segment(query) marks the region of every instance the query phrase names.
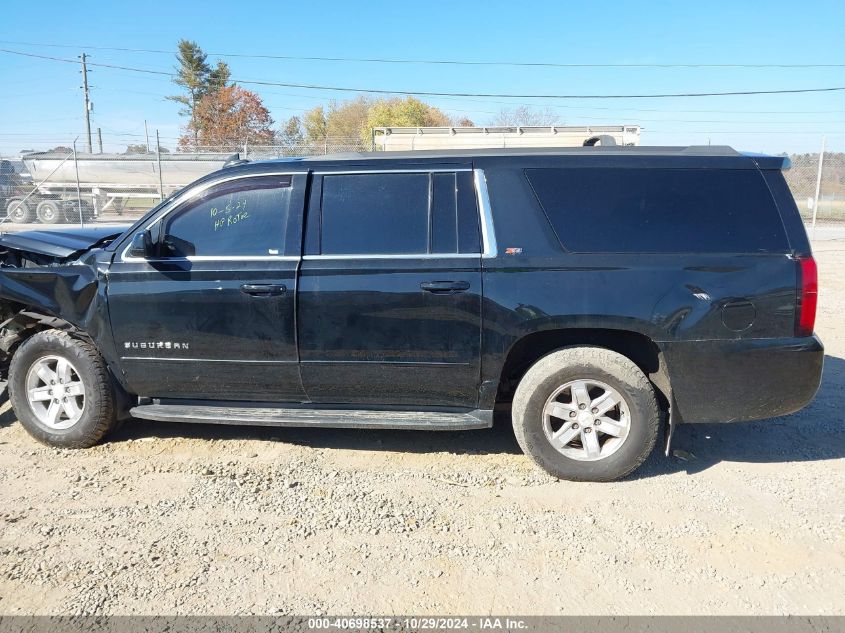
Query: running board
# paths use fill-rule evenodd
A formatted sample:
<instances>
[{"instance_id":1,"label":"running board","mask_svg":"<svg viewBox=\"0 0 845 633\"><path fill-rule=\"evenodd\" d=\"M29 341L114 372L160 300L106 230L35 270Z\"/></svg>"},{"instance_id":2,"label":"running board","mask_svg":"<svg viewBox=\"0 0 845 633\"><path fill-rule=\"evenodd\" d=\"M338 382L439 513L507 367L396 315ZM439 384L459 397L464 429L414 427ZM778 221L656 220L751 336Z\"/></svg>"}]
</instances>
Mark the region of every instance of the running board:
<instances>
[{"instance_id":1,"label":"running board","mask_svg":"<svg viewBox=\"0 0 845 633\"><path fill-rule=\"evenodd\" d=\"M382 410L288 407L226 406L187 404L171 404L153 403L136 406L129 411L134 418L158 421L288 427L317 427L367 429L446 430L466 430L488 428L492 427L492 410L426 411Z\"/></svg>"}]
</instances>

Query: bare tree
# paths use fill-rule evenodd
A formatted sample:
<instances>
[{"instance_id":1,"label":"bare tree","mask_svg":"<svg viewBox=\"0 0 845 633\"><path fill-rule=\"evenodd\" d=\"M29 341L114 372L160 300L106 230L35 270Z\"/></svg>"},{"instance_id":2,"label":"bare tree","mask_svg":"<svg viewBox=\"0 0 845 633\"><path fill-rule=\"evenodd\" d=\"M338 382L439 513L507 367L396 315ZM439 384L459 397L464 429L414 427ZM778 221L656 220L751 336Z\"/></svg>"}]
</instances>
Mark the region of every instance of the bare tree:
<instances>
[{"instance_id":1,"label":"bare tree","mask_svg":"<svg viewBox=\"0 0 845 633\"><path fill-rule=\"evenodd\" d=\"M562 123L559 118L558 114L554 112L549 108L535 109L528 106L520 106L513 109L502 109L490 124L494 126L549 126Z\"/></svg>"},{"instance_id":2,"label":"bare tree","mask_svg":"<svg viewBox=\"0 0 845 633\"><path fill-rule=\"evenodd\" d=\"M150 153L148 147L144 144L128 144L123 154L133 154L131 155L140 154L145 154Z\"/></svg>"},{"instance_id":3,"label":"bare tree","mask_svg":"<svg viewBox=\"0 0 845 633\"><path fill-rule=\"evenodd\" d=\"M276 143L281 145L289 150L293 150L302 144L304 140L303 126L300 117L296 116L291 116L280 130L276 132Z\"/></svg>"}]
</instances>

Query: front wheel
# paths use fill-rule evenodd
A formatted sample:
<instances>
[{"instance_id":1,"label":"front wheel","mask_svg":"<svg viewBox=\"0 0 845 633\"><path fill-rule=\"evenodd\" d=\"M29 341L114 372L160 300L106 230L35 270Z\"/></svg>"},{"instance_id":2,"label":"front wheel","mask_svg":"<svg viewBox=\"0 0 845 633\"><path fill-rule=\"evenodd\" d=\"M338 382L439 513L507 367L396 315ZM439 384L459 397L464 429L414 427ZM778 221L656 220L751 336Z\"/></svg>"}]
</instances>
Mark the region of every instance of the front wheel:
<instances>
[{"instance_id":1,"label":"front wheel","mask_svg":"<svg viewBox=\"0 0 845 633\"><path fill-rule=\"evenodd\" d=\"M67 448L87 448L97 443L115 426L116 416L115 396L111 376L103 359L93 345L59 330L47 330L35 334L22 344L13 357L10 365L8 386L11 403L19 420L27 431L38 440L51 446Z\"/></svg>"},{"instance_id":2,"label":"front wheel","mask_svg":"<svg viewBox=\"0 0 845 633\"><path fill-rule=\"evenodd\" d=\"M559 350L540 359L525 374L517 387L512 408L513 425L517 440L524 452L548 473L561 479L588 481L610 481L626 476L642 464L654 448L659 430L660 417L654 390L643 372L628 358L610 350L598 347L572 347Z\"/></svg>"}]
</instances>

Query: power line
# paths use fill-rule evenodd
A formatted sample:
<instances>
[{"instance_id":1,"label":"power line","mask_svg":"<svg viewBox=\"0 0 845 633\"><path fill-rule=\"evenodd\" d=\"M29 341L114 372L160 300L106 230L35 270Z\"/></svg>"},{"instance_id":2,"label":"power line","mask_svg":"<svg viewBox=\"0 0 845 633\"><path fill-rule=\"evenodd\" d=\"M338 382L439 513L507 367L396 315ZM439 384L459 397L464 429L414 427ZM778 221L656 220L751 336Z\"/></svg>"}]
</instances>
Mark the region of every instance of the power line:
<instances>
[{"instance_id":1,"label":"power line","mask_svg":"<svg viewBox=\"0 0 845 633\"><path fill-rule=\"evenodd\" d=\"M743 114L748 115L765 114L798 115L813 114L845 114L845 110L811 110L807 111L795 110L779 110L769 111L759 110L687 109L675 109L615 107L590 106L582 105L578 106L550 103L539 103L528 101L521 103L489 99L460 99L448 97L432 97L432 101L444 101L449 102L456 101L460 103L499 104L513 107L519 105L535 108L548 108L569 110L580 110L591 112L602 110L616 113L621 112L684 114ZM324 103L326 98L313 94L295 93L264 90L261 95L281 96L312 100ZM131 93L166 98L166 94L135 91L103 86L100 90ZM451 108L447 106L442 107L456 111L474 112L489 114L500 114L498 112L461 108ZM296 110L305 108L286 108ZM580 116L575 114L570 116Z\"/></svg>"},{"instance_id":2,"label":"power line","mask_svg":"<svg viewBox=\"0 0 845 633\"><path fill-rule=\"evenodd\" d=\"M705 97L817 93L844 91L845 86L817 88L712 92L633 94L586 95L580 94L525 94L445 92L359 88L253 80L233 79L233 82L242 84L283 87L351 93L360 93L441 97L482 97L524 99L629 99ZM115 69L155 75L174 76L171 72L109 64L89 62L90 66ZM68 63L78 63L73 60L4 49L0 49L4 53Z\"/></svg>"},{"instance_id":3,"label":"power line","mask_svg":"<svg viewBox=\"0 0 845 633\"><path fill-rule=\"evenodd\" d=\"M770 120L708 119L642 118L637 116L637 122L670 122L693 123L731 123L799 125L820 124L845 124L845 119L835 120L790 120L786 121ZM272 95L280 95L312 99L321 101L321 97L267 91L271 98L263 100L268 108L301 112L306 108L279 105L272 102ZM480 114L497 115L501 112L477 109L453 108L444 105L443 110L468 114ZM165 99L166 95L158 93L119 89L106 87L99 89L111 92L138 94ZM788 112L780 111L770 112L728 111L729 113L746 114L821 114L826 112ZM572 113L567 114L567 118L605 121L608 116L600 117ZM718 111L671 111L651 109L637 111L673 114L677 112L720 112ZM502 102L472 101L480 103L508 103ZM831 113L841 114L845 111L826 111ZM618 110L613 108L596 108L607 110ZM619 111L631 109L620 108ZM592 108L582 108L577 108L591 110Z\"/></svg>"},{"instance_id":4,"label":"power line","mask_svg":"<svg viewBox=\"0 0 845 633\"><path fill-rule=\"evenodd\" d=\"M756 124L807 125L814 124L845 124L845 119L835 120L793 120L785 121L771 120L709 119L643 118L637 117L637 122L661 123L666 122L691 123L723 123ZM146 92L113 88L100 88L103 90L124 93L138 94L165 99L166 95L159 93ZM460 108L452 108L444 107L444 109L462 113L498 115L500 112ZM301 112L303 108L284 106L272 103L272 99L264 99L268 108ZM605 121L607 117L600 117L577 114L570 114L569 117L573 119L581 119L601 121ZM645 110L651 112L666 112L660 110ZM308 97L307 95L289 95L287 96ZM755 114L756 113L743 112L743 114ZM278 93L271 92L268 94L273 95ZM675 112L667 112L669 115ZM842 111L832 111L838 113ZM783 114L791 114L787 112Z\"/></svg>"},{"instance_id":5,"label":"power line","mask_svg":"<svg viewBox=\"0 0 845 633\"><path fill-rule=\"evenodd\" d=\"M533 67L562 68L746 68L750 69L773 68L782 69L831 68L845 67L845 64L829 63L817 64L741 63L578 63L532 62L441 59L417 59L373 58L281 55L208 52L210 56L221 57L300 61L369 63L477 66ZM60 48L83 49L140 53L167 54L177 54L172 50L118 47L73 45L0 40L4 44Z\"/></svg>"},{"instance_id":6,"label":"power line","mask_svg":"<svg viewBox=\"0 0 845 633\"><path fill-rule=\"evenodd\" d=\"M629 112L676 113L737 114L845 114L845 110L775 110L771 111L757 110L692 109L690 110L673 108L669 110L657 108L606 107L594 105L570 105L554 103L539 103L527 101L522 103L489 99L458 98L446 96L433 98L437 100L456 101L463 103L499 104L510 106L523 105L531 107L539 107L570 110L585 110L591 112L598 110L605 110L615 112ZM262 94L266 94L308 99L323 102L326 98L312 94L282 92L265 90ZM133 92L117 88L102 87L99 89L125 92ZM169 81L174 75L170 74L160 79ZM152 96L160 96L153 93L145 93L137 92L137 94L148 94ZM118 73L122 76L133 76L128 73ZM151 76L150 79L159 79L159 77ZM476 110L467 110L472 112Z\"/></svg>"},{"instance_id":7,"label":"power line","mask_svg":"<svg viewBox=\"0 0 845 633\"><path fill-rule=\"evenodd\" d=\"M500 101L489 99L458 98L450 96L440 96L433 98L444 100L459 100L466 102L507 105L508 106L520 105L570 110L606 110L614 112L648 112L659 113L670 112L674 114L678 113L735 114L844 114L845 110L811 110L807 111L793 110L788 111L780 110L769 111L757 110L694 109L686 110L672 108L670 111L655 108L605 107L592 105L588 106L580 106L551 103L540 103L526 102L519 104L509 101ZM323 97L299 93L277 92L265 91L265 94L270 94L322 101ZM102 86L100 90L111 90L166 98L166 96L154 93L112 88ZM161 71L152 71L158 73L148 78L165 80L169 81L174 77L172 73ZM478 110L462 110L451 108L456 111L491 114L499 114ZM59 61L67 61L62 59L43 56L36 56ZM249 80L240 80L240 83L249 83ZM281 108L295 110L298 108ZM133 76L128 73L124 76Z\"/></svg>"}]
</instances>

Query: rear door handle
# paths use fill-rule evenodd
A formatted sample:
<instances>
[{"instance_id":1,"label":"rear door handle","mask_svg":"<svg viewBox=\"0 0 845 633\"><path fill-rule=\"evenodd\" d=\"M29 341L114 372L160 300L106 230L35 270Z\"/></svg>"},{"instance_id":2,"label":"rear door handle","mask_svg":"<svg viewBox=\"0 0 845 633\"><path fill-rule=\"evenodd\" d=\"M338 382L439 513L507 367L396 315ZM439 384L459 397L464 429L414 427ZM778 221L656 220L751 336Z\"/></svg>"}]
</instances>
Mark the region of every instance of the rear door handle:
<instances>
[{"instance_id":1,"label":"rear door handle","mask_svg":"<svg viewBox=\"0 0 845 633\"><path fill-rule=\"evenodd\" d=\"M240 288L243 293L259 297L278 296L284 294L286 291L286 286L278 284L243 284Z\"/></svg>"},{"instance_id":2,"label":"rear door handle","mask_svg":"<svg viewBox=\"0 0 845 633\"><path fill-rule=\"evenodd\" d=\"M437 294L451 294L465 291L470 288L470 283L466 281L432 281L428 282L421 282L420 287L423 291Z\"/></svg>"}]
</instances>

